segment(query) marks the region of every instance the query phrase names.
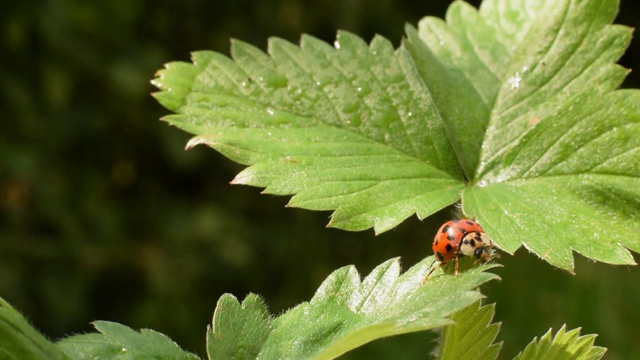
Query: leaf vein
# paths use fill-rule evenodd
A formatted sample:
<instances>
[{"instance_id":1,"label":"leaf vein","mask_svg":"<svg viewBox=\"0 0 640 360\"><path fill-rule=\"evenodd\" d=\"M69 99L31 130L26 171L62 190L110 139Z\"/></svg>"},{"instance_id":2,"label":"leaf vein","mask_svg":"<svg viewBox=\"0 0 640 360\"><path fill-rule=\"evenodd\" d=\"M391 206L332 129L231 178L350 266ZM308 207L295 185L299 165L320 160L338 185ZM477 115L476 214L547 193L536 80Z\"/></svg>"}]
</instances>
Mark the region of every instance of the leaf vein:
<instances>
[{"instance_id":1,"label":"leaf vein","mask_svg":"<svg viewBox=\"0 0 640 360\"><path fill-rule=\"evenodd\" d=\"M529 167L521 177L527 177L531 172L534 167L545 159L553 156L551 153L551 149L555 147L555 145L562 143L564 139L572 135L575 129L579 129L578 126L583 123L599 115L602 110L600 109L596 111L591 113L587 116L579 119L571 125L571 127L565 131L551 143L548 146L544 151L540 151L538 157L535 161L531 163ZM569 157L562 159L555 159L559 160L548 169L540 173L539 175L542 176L546 173L560 164L566 161ZM577 152L573 152L570 156L576 153ZM596 140L595 139L589 140L591 141Z\"/></svg>"},{"instance_id":2,"label":"leaf vein","mask_svg":"<svg viewBox=\"0 0 640 360\"><path fill-rule=\"evenodd\" d=\"M291 60L300 70L306 74L317 83L321 80L317 78L315 72L310 72L301 65L304 64L300 62L294 54L284 47L281 47L282 52L288 56ZM334 115L336 119L344 120L340 116L338 109L334 106L331 100L327 91L323 87L320 92L325 99L327 103L333 105L329 108L333 110ZM326 122L323 117L318 117L320 121L330 126L335 127L340 127L338 125ZM310 61L317 65L316 61L312 59ZM303 51L299 47L297 50ZM328 59L325 56L324 59Z\"/></svg>"},{"instance_id":3,"label":"leaf vein","mask_svg":"<svg viewBox=\"0 0 640 360\"><path fill-rule=\"evenodd\" d=\"M501 111L500 115L507 116L511 113L519 109L520 107L525 105L529 99L531 99L533 95L540 91L567 65L568 61L566 61L552 73L547 76L542 83L538 84L532 92L520 97L522 98ZM549 55L549 53L559 40L560 31L556 31L553 41L550 42L545 51L543 58ZM569 6L565 10L560 29L564 28L565 23L567 19L569 11ZM538 64L533 64L527 71L533 72L536 68ZM570 50L573 52L569 58L573 57L574 54L580 46L577 46ZM510 97L515 96L516 92L512 92ZM520 117L516 117L514 121Z\"/></svg>"}]
</instances>

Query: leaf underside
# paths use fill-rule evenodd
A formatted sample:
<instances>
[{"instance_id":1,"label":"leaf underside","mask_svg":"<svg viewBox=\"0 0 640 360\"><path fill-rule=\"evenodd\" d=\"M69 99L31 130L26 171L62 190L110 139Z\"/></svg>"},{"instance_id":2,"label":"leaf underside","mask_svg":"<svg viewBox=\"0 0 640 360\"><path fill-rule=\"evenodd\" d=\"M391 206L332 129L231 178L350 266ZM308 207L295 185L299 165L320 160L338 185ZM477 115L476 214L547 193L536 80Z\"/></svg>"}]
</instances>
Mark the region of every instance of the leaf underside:
<instances>
[{"instance_id":1,"label":"leaf underside","mask_svg":"<svg viewBox=\"0 0 640 360\"><path fill-rule=\"evenodd\" d=\"M362 230L373 227L377 233L391 229L413 214L425 217L461 199L465 216L475 216L499 247L510 254L523 245L550 264L572 271L574 251L592 259L614 264L635 264L629 250L640 251L640 239L626 234L640 232L640 94L637 90L615 90L629 71L616 64L631 40L631 28L611 24L618 9L618 0L485 0L479 10L461 1L452 2L445 19L423 18L416 27L406 26L407 37L398 49L378 35L368 44L350 33L339 32L334 47L305 34L298 46L277 38L269 39L268 54L237 40L231 44L231 58L212 52L194 52L193 63L169 63L153 82L161 91L154 94L160 103L175 113L164 120L196 135L188 145L205 144L247 167L232 182L263 187L265 193L292 196L289 206L334 211L329 225L348 230Z\"/></svg>"},{"instance_id":2,"label":"leaf underside","mask_svg":"<svg viewBox=\"0 0 640 360\"><path fill-rule=\"evenodd\" d=\"M392 259L380 265L362 280L353 266L342 268L336 271L327 278L310 301L300 304L276 318L269 316L265 305L258 296L251 294L240 304L232 295L226 295L221 298L214 314L213 325L208 331L208 358L261 359L333 359L350 350L379 338L435 328L451 323L449 316L478 300L482 295L474 289L486 281L497 278L494 274L482 272L493 265L470 269L457 276L445 275L432 276L423 284L423 280L433 259L429 257L400 276L400 265L398 259Z\"/></svg>"}]
</instances>

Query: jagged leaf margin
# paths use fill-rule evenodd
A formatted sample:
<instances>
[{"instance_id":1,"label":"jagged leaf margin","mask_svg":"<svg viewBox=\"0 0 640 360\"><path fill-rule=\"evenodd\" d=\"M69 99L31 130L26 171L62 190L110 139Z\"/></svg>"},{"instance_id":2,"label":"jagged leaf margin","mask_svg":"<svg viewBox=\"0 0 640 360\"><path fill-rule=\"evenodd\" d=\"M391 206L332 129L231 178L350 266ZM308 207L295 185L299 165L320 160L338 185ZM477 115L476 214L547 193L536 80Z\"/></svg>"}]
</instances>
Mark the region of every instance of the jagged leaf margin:
<instances>
[{"instance_id":1,"label":"jagged leaf margin","mask_svg":"<svg viewBox=\"0 0 640 360\"><path fill-rule=\"evenodd\" d=\"M436 104L443 114L450 138L458 156L467 159L475 186L466 187L462 194L462 210L469 216L475 216L501 249L512 253L522 245L553 265L572 271L574 264L572 250L595 260L616 264L636 264L628 250L640 251L640 240L617 230L623 226L633 233L640 231L640 130L640 93L636 90L615 90L629 71L614 63L630 43L631 28L611 24L618 8L617 0L562 0L528 1L486 0L478 11L463 2L454 2L448 10L446 21L429 17L422 20L417 29L407 27L408 39L405 43L430 89ZM480 118L470 118L464 109L476 106ZM447 79L458 86L444 87ZM470 125L477 132L464 132ZM464 107L456 101L464 97Z\"/></svg>"},{"instance_id":2,"label":"jagged leaf margin","mask_svg":"<svg viewBox=\"0 0 640 360\"><path fill-rule=\"evenodd\" d=\"M138 332L126 326L117 323L106 321L96 321L92 324L100 332L70 336L61 340L56 344L76 359L132 359L151 358L155 359L192 360L200 359L195 355L182 350L178 345L165 335L150 329L142 329Z\"/></svg>"},{"instance_id":3,"label":"jagged leaf margin","mask_svg":"<svg viewBox=\"0 0 640 360\"><path fill-rule=\"evenodd\" d=\"M326 279L309 302L304 302L276 318L269 317L265 305L254 295L249 295L241 304L229 294L222 298L214 317L213 325L208 332L209 355L211 359L227 356L242 359L332 359L352 349L379 338L440 327L452 322L448 316L480 299L481 293L472 290L481 284L498 277L483 271L495 265L489 265L465 271L458 276L444 275L435 275L423 284L424 277L433 261L431 256L400 275L399 259L392 259L380 264L362 281L353 265L337 270ZM246 344L251 344L249 352ZM260 346L258 356L254 356ZM252 325L246 326L248 320Z\"/></svg>"},{"instance_id":4,"label":"jagged leaf margin","mask_svg":"<svg viewBox=\"0 0 640 360\"><path fill-rule=\"evenodd\" d=\"M277 38L269 39L268 55L245 43L233 41L231 51L233 60L214 52L197 52L192 55L193 64L169 63L153 82L161 91L154 94L160 103L178 114L165 117L168 122L197 135L188 146L205 143L237 162L250 166L236 177L233 183L265 187L265 193L293 196L288 205L316 210L335 210L329 225L349 230L363 230L373 226L377 233L389 230L414 213L423 218L459 199L463 184L462 174L446 136L442 120L407 51L401 48L395 51L389 41L377 35L369 46L353 34L339 32L335 48L308 35L303 36L299 47Z\"/></svg>"},{"instance_id":5,"label":"jagged leaf margin","mask_svg":"<svg viewBox=\"0 0 640 360\"><path fill-rule=\"evenodd\" d=\"M502 346L502 343L494 343L497 335L500 329L500 323L492 323L493 318L495 311L495 304L482 306L481 300L452 315L452 320L456 323L446 326L443 332L440 346L436 353L439 353L438 358L443 360L450 359L481 360L495 360L497 357Z\"/></svg>"},{"instance_id":6,"label":"jagged leaf margin","mask_svg":"<svg viewBox=\"0 0 640 360\"><path fill-rule=\"evenodd\" d=\"M530 360L551 359L564 360L594 360L601 359L604 355L606 351L605 347L594 346L596 335L586 335L580 336L580 327L566 332L566 325L563 325L552 339L552 328L538 340L537 337L520 353L513 360Z\"/></svg>"}]
</instances>

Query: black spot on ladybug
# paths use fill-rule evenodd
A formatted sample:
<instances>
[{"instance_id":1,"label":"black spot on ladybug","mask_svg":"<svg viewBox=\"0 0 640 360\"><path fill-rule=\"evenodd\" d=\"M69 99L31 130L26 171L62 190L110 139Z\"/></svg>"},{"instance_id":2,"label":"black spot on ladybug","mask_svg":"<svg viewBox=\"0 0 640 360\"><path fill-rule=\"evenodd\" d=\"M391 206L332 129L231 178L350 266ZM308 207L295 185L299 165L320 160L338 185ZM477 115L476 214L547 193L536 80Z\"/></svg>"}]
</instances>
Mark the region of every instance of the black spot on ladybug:
<instances>
[{"instance_id":1,"label":"black spot on ladybug","mask_svg":"<svg viewBox=\"0 0 640 360\"><path fill-rule=\"evenodd\" d=\"M435 252L437 253L435 254L439 261L444 261L444 255L439 252Z\"/></svg>"},{"instance_id":2,"label":"black spot on ladybug","mask_svg":"<svg viewBox=\"0 0 640 360\"><path fill-rule=\"evenodd\" d=\"M449 231L450 227L448 224L447 226L446 226L442 229L441 233L445 233Z\"/></svg>"},{"instance_id":3,"label":"black spot on ladybug","mask_svg":"<svg viewBox=\"0 0 640 360\"><path fill-rule=\"evenodd\" d=\"M475 225L475 223L471 221L467 220L466 223L466 224L471 226Z\"/></svg>"},{"instance_id":4,"label":"black spot on ladybug","mask_svg":"<svg viewBox=\"0 0 640 360\"><path fill-rule=\"evenodd\" d=\"M447 237L448 240L453 241L455 238L453 234L449 234Z\"/></svg>"},{"instance_id":5,"label":"black spot on ladybug","mask_svg":"<svg viewBox=\"0 0 640 360\"><path fill-rule=\"evenodd\" d=\"M451 244L447 244L446 246L446 250L447 252L451 252L452 251L452 247Z\"/></svg>"},{"instance_id":6,"label":"black spot on ladybug","mask_svg":"<svg viewBox=\"0 0 640 360\"><path fill-rule=\"evenodd\" d=\"M437 238L434 243L436 247L437 246L438 246L439 241Z\"/></svg>"},{"instance_id":7,"label":"black spot on ladybug","mask_svg":"<svg viewBox=\"0 0 640 360\"><path fill-rule=\"evenodd\" d=\"M456 228L464 235L468 234L467 233L466 229L465 229L461 227Z\"/></svg>"}]
</instances>

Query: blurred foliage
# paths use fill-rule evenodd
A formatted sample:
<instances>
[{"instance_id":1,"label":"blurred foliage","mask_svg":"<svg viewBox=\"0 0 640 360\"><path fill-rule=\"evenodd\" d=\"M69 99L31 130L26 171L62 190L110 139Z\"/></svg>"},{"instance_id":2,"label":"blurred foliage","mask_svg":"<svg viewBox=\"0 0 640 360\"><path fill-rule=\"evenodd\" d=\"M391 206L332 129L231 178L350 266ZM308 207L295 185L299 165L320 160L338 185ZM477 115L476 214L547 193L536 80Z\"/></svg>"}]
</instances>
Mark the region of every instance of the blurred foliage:
<instances>
[{"instance_id":1,"label":"blurred foliage","mask_svg":"<svg viewBox=\"0 0 640 360\"><path fill-rule=\"evenodd\" d=\"M337 29L349 30L369 40L376 32L399 44L405 22L415 23L424 15L442 16L450 1L320 1L282 0L256 1L105 1L46 0L5 3L0 19L0 293L51 338L91 330L89 322L98 319L120 322L133 328L148 327L167 334L184 348L204 355L205 330L219 296L227 291L241 298L251 291L262 294L276 314L311 296L321 281L336 267L354 263L364 274L391 256L401 256L406 269L429 253L432 234L452 213L446 210L422 222L411 219L394 230L374 238L372 231L357 234L325 228L328 214L283 208L287 199L260 195L258 189L227 184L241 168L204 147L183 151L188 136L156 120L166 113L150 96L152 73L167 61L188 59L189 50L210 49L228 54L229 38L238 38L264 48L268 37L277 36L297 43L300 33L308 33L332 43ZM482 286L490 301L497 301L495 321L503 321L498 341L505 340L503 358L511 358L535 336L567 322L569 328L583 326L582 332L601 334L595 344L609 348L608 359L628 359L640 353L640 344L633 337L640 329L640 270L636 267L615 267L578 260L575 277L553 268L521 249L514 257L505 256L499 261L506 266L496 271L504 280ZM432 348L434 335L426 333L381 340L346 356L353 359L392 354L396 358L414 359ZM617 22L636 27L640 16L640 4L623 0ZM628 68L639 68L640 44L637 37L621 62ZM639 73L631 73L624 86L639 87Z\"/></svg>"}]
</instances>

